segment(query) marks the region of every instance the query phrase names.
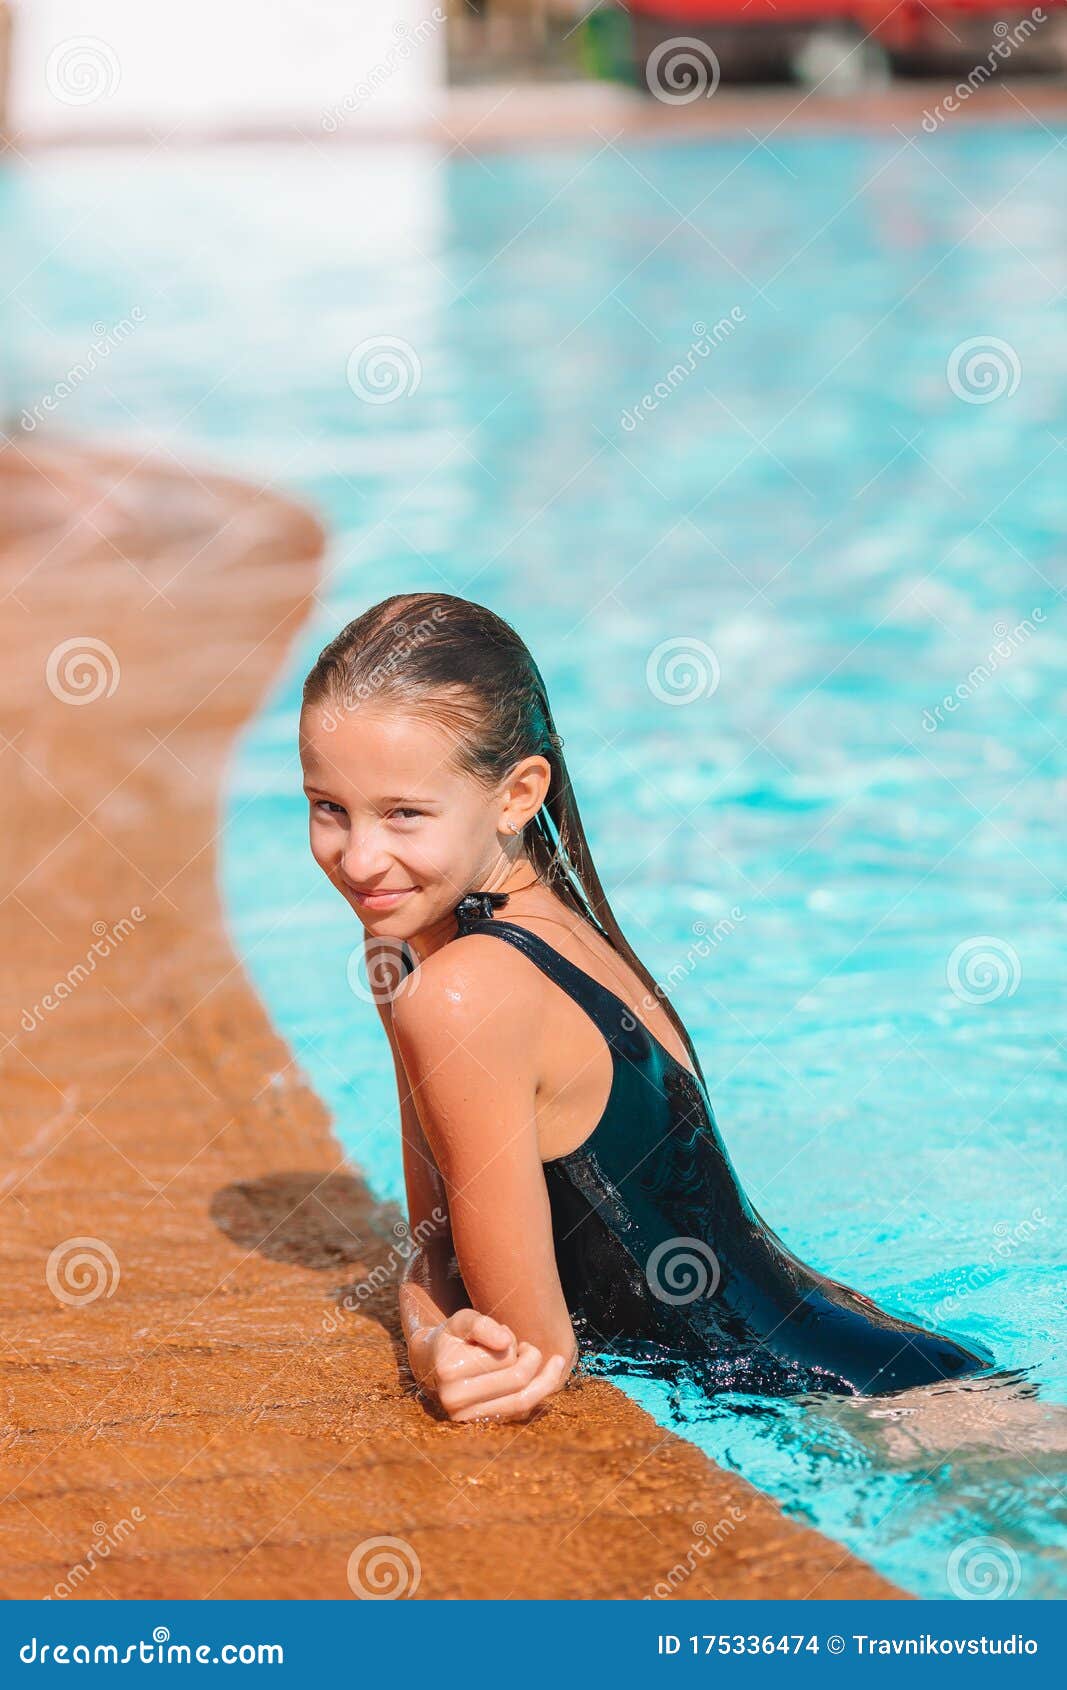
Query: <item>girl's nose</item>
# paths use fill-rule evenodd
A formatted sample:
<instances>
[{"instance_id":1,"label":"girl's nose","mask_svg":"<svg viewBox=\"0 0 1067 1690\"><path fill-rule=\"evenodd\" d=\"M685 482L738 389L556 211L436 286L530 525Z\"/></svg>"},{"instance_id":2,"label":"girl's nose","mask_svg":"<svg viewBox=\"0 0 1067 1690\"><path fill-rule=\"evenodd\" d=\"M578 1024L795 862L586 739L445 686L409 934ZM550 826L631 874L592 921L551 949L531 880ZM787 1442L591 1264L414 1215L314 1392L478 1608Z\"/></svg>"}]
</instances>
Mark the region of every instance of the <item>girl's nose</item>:
<instances>
[{"instance_id":1,"label":"girl's nose","mask_svg":"<svg viewBox=\"0 0 1067 1690\"><path fill-rule=\"evenodd\" d=\"M351 830L341 860L342 869L347 879L358 887L372 885L383 876L389 865L388 857L375 840L372 832L361 834Z\"/></svg>"}]
</instances>

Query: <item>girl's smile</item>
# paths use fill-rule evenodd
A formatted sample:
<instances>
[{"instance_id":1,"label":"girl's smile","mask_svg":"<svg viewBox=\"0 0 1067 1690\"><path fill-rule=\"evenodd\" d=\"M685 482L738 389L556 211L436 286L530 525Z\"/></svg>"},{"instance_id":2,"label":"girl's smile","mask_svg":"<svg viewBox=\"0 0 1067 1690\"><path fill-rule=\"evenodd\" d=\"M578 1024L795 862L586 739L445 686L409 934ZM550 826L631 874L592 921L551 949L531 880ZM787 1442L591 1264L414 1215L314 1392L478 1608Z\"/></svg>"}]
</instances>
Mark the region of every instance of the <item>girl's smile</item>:
<instances>
[{"instance_id":1,"label":"girl's smile","mask_svg":"<svg viewBox=\"0 0 1067 1690\"><path fill-rule=\"evenodd\" d=\"M362 892L350 886L351 894L358 907L370 910L380 910L391 909L417 889L413 887L404 888L392 891L374 892Z\"/></svg>"}]
</instances>

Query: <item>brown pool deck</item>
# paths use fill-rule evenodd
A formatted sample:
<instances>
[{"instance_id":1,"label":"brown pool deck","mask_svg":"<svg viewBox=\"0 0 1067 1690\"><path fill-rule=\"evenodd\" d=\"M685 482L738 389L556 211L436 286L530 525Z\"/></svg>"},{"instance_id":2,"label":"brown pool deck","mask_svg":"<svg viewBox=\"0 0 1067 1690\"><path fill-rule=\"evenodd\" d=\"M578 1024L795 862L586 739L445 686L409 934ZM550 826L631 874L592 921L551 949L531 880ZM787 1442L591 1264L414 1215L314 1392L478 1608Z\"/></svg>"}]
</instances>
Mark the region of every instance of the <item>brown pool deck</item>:
<instances>
[{"instance_id":1,"label":"brown pool deck","mask_svg":"<svg viewBox=\"0 0 1067 1690\"><path fill-rule=\"evenodd\" d=\"M6 834L3 948L3 1282L0 1588L6 1597L348 1597L351 1552L380 1535L403 1540L423 1598L845 1597L890 1597L901 1593L836 1543L784 1517L773 1503L653 1421L605 1380L581 1380L528 1424L482 1428L437 1422L405 1386L391 1275L359 1311L331 1323L335 1294L391 1261L399 1212L375 1202L332 1138L327 1114L269 1021L226 939L216 882L220 797L235 734L258 707L313 601L323 537L312 517L278 497L162 458L136 460L29 442L0 452L5 803L20 819Z\"/></svg>"}]
</instances>

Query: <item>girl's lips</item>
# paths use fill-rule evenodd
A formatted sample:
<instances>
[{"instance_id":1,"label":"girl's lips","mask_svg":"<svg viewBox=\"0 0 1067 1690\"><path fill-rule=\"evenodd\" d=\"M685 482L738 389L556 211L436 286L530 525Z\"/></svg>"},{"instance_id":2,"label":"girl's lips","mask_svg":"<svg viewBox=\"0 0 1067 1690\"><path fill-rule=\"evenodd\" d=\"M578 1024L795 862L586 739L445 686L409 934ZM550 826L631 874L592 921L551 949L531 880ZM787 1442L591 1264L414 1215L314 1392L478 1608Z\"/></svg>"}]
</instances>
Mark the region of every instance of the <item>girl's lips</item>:
<instances>
[{"instance_id":1,"label":"girl's lips","mask_svg":"<svg viewBox=\"0 0 1067 1690\"><path fill-rule=\"evenodd\" d=\"M360 906L370 909L387 909L393 907L413 892L415 888L404 888L396 891L376 893L362 893L352 890L352 896Z\"/></svg>"}]
</instances>

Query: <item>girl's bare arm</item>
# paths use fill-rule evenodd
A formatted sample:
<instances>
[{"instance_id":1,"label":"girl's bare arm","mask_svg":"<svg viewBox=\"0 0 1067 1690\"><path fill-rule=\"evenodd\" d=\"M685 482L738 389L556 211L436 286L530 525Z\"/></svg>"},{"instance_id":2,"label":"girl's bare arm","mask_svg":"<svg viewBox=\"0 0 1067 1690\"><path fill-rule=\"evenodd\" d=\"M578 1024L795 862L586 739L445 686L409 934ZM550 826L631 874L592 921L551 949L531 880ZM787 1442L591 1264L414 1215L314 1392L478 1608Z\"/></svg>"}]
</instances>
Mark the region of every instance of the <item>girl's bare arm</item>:
<instances>
[{"instance_id":1,"label":"girl's bare arm","mask_svg":"<svg viewBox=\"0 0 1067 1690\"><path fill-rule=\"evenodd\" d=\"M531 983L520 959L482 951L492 940L471 935L464 947L445 947L421 964L418 990L399 993L392 1005L392 1028L402 1068L418 1098L418 1122L444 1188L456 1261L473 1308L510 1328L517 1340L545 1357L562 1356L561 1383L577 1360L577 1345L556 1267L550 1208L536 1131L534 1041L529 1034L536 1001L527 997Z\"/></svg>"},{"instance_id":2,"label":"girl's bare arm","mask_svg":"<svg viewBox=\"0 0 1067 1690\"><path fill-rule=\"evenodd\" d=\"M472 1309L454 1252L445 1186L421 1126L394 1033L391 1001L385 995L376 1000L394 1058L400 1110L411 1249L399 1288L399 1307L412 1373L419 1385L434 1395L451 1418L522 1418L558 1383L546 1358L527 1342L520 1346L510 1328ZM367 946L368 976L374 978L374 959L370 941Z\"/></svg>"},{"instance_id":3,"label":"girl's bare arm","mask_svg":"<svg viewBox=\"0 0 1067 1690\"><path fill-rule=\"evenodd\" d=\"M454 1258L446 1192L420 1124L393 1029L392 1002L384 993L375 999L393 1056L401 1120L403 1162L408 1210L408 1254L399 1289L399 1309L413 1374L420 1384L425 1383L427 1373L426 1338L468 1301ZM377 978L373 941L367 941L365 949L368 977Z\"/></svg>"}]
</instances>

